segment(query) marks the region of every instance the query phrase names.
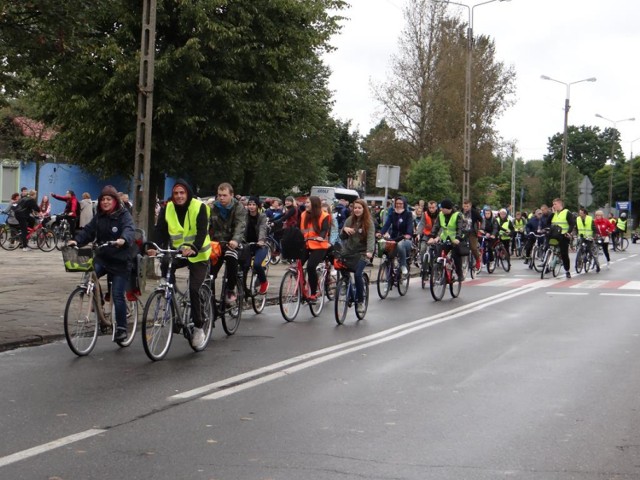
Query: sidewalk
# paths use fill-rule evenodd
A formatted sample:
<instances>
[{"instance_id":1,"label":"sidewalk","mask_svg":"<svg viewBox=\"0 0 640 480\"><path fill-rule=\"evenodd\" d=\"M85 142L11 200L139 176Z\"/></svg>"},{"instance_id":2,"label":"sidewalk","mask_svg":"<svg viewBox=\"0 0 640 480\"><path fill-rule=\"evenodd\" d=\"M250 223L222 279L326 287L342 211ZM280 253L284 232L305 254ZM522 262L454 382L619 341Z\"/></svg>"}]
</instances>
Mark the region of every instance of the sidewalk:
<instances>
[{"instance_id":1,"label":"sidewalk","mask_svg":"<svg viewBox=\"0 0 640 480\"><path fill-rule=\"evenodd\" d=\"M0 352L22 346L39 345L64 338L63 317L66 301L70 293L81 280L81 273L67 273L64 268L61 253L56 250L47 253L37 250L23 251L20 249L13 251L0 250L0 263L2 274L0 278ZM268 300L270 304L276 303L281 279L288 264L270 265ZM156 281L150 278L147 282L146 295L152 290ZM374 260L373 275L377 274L377 267L379 260Z\"/></svg>"}]
</instances>

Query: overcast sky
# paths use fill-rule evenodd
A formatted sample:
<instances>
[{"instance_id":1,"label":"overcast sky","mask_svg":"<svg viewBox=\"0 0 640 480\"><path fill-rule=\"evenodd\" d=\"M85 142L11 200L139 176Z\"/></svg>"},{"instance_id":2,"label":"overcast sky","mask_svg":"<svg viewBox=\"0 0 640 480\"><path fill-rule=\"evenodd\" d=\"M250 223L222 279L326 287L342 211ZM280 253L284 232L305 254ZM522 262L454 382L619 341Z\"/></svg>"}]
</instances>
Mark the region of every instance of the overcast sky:
<instances>
[{"instance_id":1,"label":"overcast sky","mask_svg":"<svg viewBox=\"0 0 640 480\"><path fill-rule=\"evenodd\" d=\"M497 60L513 66L517 74L515 104L496 122L502 139L516 142L516 155L526 160L541 159L546 152L549 137L563 130L566 87L559 83L542 80L539 76L546 75L563 82L573 82L595 76L598 81L578 83L570 87L570 102L569 125L596 125L603 129L614 125L595 116L596 112L614 121L636 117L636 121L618 122L617 127L621 133L623 150L628 157L631 152L631 141L640 138L640 0L510 0L482 5L474 9L474 34L490 35L496 42ZM352 125L365 135L378 123L380 107L372 98L370 81L382 82L388 77L391 55L398 51L398 40L404 25L403 8L410 0L350 0L351 7L344 14L350 19L343 23L343 31L331 41L338 50L325 57L332 71L330 86L335 98L334 116L342 120L352 120ZM468 22L468 9L449 4L449 11ZM640 154L640 140L633 143L633 151ZM481 1L458 0L472 6Z\"/></svg>"}]
</instances>

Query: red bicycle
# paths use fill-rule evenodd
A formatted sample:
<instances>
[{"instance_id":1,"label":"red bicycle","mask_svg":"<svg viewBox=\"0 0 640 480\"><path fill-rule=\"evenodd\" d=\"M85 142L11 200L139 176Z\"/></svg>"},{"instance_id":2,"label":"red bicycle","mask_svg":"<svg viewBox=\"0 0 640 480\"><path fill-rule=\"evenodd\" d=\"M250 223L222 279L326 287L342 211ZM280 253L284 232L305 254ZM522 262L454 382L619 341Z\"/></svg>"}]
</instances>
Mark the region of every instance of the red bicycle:
<instances>
[{"instance_id":1,"label":"red bicycle","mask_svg":"<svg viewBox=\"0 0 640 480\"><path fill-rule=\"evenodd\" d=\"M452 254L453 244L449 240L439 245L440 252L433 265L430 278L430 290L433 298L436 302L442 299L447 286L449 286L451 296L455 298L459 296L461 289L461 282L456 273L455 266Z\"/></svg>"},{"instance_id":2,"label":"red bicycle","mask_svg":"<svg viewBox=\"0 0 640 480\"><path fill-rule=\"evenodd\" d=\"M300 310L302 303L308 303L310 308L311 314L315 317L319 316L323 308L325 299L325 295L329 300L333 299L335 292L335 281L331 275L331 267L327 259L319 264L316 268L318 278L317 297L315 302L311 301L311 292L302 260L298 259L285 271L280 285L279 294L279 307L284 319L288 322L294 321Z\"/></svg>"},{"instance_id":3,"label":"red bicycle","mask_svg":"<svg viewBox=\"0 0 640 480\"><path fill-rule=\"evenodd\" d=\"M38 248L43 251L48 252L52 251L56 246L56 237L54 231L44 224L43 220L38 218L34 227L28 227L27 236L27 248L37 249ZM15 250L21 245L21 235L19 226L5 225L0 230L0 247L6 250Z\"/></svg>"}]
</instances>

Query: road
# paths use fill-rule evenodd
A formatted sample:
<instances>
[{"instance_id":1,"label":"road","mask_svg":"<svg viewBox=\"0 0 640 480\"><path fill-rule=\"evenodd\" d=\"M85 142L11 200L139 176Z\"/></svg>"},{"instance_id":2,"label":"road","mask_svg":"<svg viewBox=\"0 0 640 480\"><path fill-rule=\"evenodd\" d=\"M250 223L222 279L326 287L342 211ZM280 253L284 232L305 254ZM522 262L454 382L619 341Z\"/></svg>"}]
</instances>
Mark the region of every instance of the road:
<instances>
[{"instance_id":1,"label":"road","mask_svg":"<svg viewBox=\"0 0 640 480\"><path fill-rule=\"evenodd\" d=\"M510 273L487 275L466 283L459 298L434 302L414 278L406 298L392 292L384 302L374 292L366 319L358 323L352 310L344 326L336 326L330 302L321 316L314 319L305 308L294 323L284 323L276 305L259 315L247 314L236 336L226 338L219 326L207 351L196 354L177 336L165 361L152 363L147 358L138 339L131 348L120 350L102 336L90 357L76 358L62 342L1 353L0 479L243 479L484 479L511 478L543 480L640 479L640 442L638 404L640 385L635 366L640 363L640 326L636 309L640 295L639 250L633 244L628 253L616 254L611 269L565 279L538 280L519 262Z\"/></svg>"}]
</instances>

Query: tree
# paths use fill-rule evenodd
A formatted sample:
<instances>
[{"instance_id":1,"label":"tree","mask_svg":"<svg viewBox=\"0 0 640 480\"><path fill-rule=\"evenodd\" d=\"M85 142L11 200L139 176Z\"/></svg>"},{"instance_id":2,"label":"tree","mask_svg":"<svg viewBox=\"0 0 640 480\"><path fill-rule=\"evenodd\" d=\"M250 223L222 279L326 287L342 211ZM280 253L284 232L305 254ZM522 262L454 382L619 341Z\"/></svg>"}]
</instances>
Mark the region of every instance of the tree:
<instances>
[{"instance_id":1,"label":"tree","mask_svg":"<svg viewBox=\"0 0 640 480\"><path fill-rule=\"evenodd\" d=\"M358 131L350 132L351 122L332 121L334 125L334 146L333 156L329 161L327 166L330 173L329 178L329 184L339 184L346 185L347 178L353 175L358 170L365 169L365 161L363 153L360 146L361 142L360 136Z\"/></svg>"},{"instance_id":2,"label":"tree","mask_svg":"<svg viewBox=\"0 0 640 480\"><path fill-rule=\"evenodd\" d=\"M249 191L273 181L280 188L291 189L291 183L309 186L322 170L333 142L329 125L330 93L327 87L328 70L319 57L330 48L328 39L339 30L337 13L346 6L343 0L317 0L306 2L283 0L196 0L185 2L158 0L152 158L152 172L183 176L186 172L202 189L210 189L223 180L231 181L239 191ZM59 130L54 143L56 150L92 170L106 174L132 172L134 152L141 4L123 0L93 2L43 0L39 2L15 2L3 13L0 33L9 35L0 44L0 55L10 73L1 78L9 95L29 94L44 120ZM35 31L34 40L21 47L22 38Z\"/></svg>"},{"instance_id":3,"label":"tree","mask_svg":"<svg viewBox=\"0 0 640 480\"><path fill-rule=\"evenodd\" d=\"M464 137L464 99L467 52L466 25L457 18L446 16L446 4L425 0L413 0L405 10L406 26L400 37L400 53L392 58L391 76L384 84L374 85L374 96L382 104L387 123L398 132L398 136L410 144L412 157L416 159L437 151L444 151L456 185L461 186ZM509 98L513 92L515 75L513 70L495 59L495 45L487 36L474 37L474 53L472 69L471 143L472 177L478 178L492 161L492 154L496 141L494 122L511 102Z\"/></svg>"},{"instance_id":4,"label":"tree","mask_svg":"<svg viewBox=\"0 0 640 480\"><path fill-rule=\"evenodd\" d=\"M460 202L460 195L456 191L454 183L451 178L448 165L441 153L422 158L414 163L407 175L406 184L408 190L406 195L410 202L412 204L421 199L428 201L432 200L439 201L445 198L449 198L456 202Z\"/></svg>"},{"instance_id":5,"label":"tree","mask_svg":"<svg viewBox=\"0 0 640 480\"><path fill-rule=\"evenodd\" d=\"M604 166L611 153L612 140L615 147L615 158L619 160L624 158L619 142L619 131L608 128L601 132L599 127L587 126L583 125L579 127L569 126L567 132L567 163L575 166L582 175L590 175ZM548 152L544 157L545 161L553 161L560 162L562 158L563 132L560 132L551 137L548 142Z\"/></svg>"}]
</instances>

